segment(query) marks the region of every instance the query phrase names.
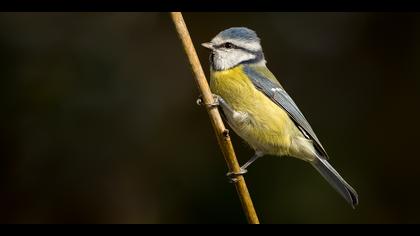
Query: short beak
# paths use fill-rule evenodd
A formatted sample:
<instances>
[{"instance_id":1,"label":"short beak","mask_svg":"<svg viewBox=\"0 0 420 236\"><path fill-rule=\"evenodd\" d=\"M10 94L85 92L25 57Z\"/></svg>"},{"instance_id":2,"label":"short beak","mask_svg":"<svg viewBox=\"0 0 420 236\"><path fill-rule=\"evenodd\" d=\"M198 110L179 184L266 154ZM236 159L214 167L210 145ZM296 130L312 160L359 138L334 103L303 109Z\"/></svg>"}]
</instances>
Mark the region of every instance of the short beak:
<instances>
[{"instance_id":1,"label":"short beak","mask_svg":"<svg viewBox=\"0 0 420 236\"><path fill-rule=\"evenodd\" d=\"M210 42L204 42L206 43L202 43L201 45L206 48L209 49L213 50L214 48L212 43Z\"/></svg>"}]
</instances>

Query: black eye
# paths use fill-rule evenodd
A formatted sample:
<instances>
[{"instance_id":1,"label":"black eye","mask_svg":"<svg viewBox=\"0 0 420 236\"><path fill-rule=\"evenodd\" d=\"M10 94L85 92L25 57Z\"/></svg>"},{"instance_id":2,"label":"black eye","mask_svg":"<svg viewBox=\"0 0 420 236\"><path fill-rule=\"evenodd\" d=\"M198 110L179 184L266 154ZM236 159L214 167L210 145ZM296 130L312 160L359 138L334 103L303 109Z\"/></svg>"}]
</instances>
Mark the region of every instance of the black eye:
<instances>
[{"instance_id":1,"label":"black eye","mask_svg":"<svg viewBox=\"0 0 420 236\"><path fill-rule=\"evenodd\" d=\"M228 42L223 45L223 46L228 49L232 48L235 46L231 43Z\"/></svg>"}]
</instances>

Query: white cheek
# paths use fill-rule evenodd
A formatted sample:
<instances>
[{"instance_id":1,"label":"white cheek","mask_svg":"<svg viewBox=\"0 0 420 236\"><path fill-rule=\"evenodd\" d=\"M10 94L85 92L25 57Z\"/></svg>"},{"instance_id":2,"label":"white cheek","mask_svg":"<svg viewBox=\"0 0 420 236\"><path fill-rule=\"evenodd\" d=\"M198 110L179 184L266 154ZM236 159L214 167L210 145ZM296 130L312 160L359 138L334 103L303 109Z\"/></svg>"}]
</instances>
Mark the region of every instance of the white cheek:
<instances>
[{"instance_id":1,"label":"white cheek","mask_svg":"<svg viewBox=\"0 0 420 236\"><path fill-rule=\"evenodd\" d=\"M224 70L229 69L236 66L241 63L248 60L255 59L255 56L252 54L237 50L233 51L219 51L215 53L214 64L216 69L219 70Z\"/></svg>"}]
</instances>

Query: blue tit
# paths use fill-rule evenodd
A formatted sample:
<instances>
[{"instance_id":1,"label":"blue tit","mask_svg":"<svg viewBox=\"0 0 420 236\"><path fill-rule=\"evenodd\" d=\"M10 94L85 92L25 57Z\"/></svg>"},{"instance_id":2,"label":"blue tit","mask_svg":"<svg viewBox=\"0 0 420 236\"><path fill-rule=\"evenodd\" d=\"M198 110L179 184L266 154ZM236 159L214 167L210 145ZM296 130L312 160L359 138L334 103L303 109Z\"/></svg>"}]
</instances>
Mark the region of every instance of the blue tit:
<instances>
[{"instance_id":1,"label":"blue tit","mask_svg":"<svg viewBox=\"0 0 420 236\"><path fill-rule=\"evenodd\" d=\"M247 28L241 27L234 27L222 31L209 42L201 45L211 50L210 61L210 87L216 98L216 105L220 106L223 115L230 127L255 150L255 155L245 164L241 168L240 173L227 173L231 176L244 174L248 166L263 155L286 156L295 157L311 164L353 208L358 204L358 196L356 192L339 174L329 163L327 153L307 120L296 104L275 77L266 66L266 62L259 38L255 32Z\"/></svg>"}]
</instances>

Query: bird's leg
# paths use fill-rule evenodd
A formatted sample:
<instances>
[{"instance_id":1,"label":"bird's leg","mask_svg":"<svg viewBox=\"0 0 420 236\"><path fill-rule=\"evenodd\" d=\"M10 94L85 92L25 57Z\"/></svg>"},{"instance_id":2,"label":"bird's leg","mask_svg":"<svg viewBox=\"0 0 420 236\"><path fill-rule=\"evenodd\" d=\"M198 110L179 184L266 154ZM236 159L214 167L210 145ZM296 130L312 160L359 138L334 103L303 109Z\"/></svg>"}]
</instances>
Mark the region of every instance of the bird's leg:
<instances>
[{"instance_id":1,"label":"bird's leg","mask_svg":"<svg viewBox=\"0 0 420 236\"><path fill-rule=\"evenodd\" d=\"M252 158L251 156L251 159L247 161L244 165L241 166L241 169L245 170L254 162L259 158L263 156L263 153L262 153L258 151L257 150Z\"/></svg>"},{"instance_id":2,"label":"bird's leg","mask_svg":"<svg viewBox=\"0 0 420 236\"><path fill-rule=\"evenodd\" d=\"M240 167L240 171L238 172L229 172L226 174L227 176L230 180L230 182L234 183L238 181L237 177L247 173L247 169L251 164L264 155L262 152L258 151L256 151L254 155L243 165Z\"/></svg>"},{"instance_id":3,"label":"bird's leg","mask_svg":"<svg viewBox=\"0 0 420 236\"><path fill-rule=\"evenodd\" d=\"M221 97L217 95L214 95L215 101L216 104L217 102L217 106L221 106L223 109L223 111L228 112L232 114L235 113L234 109Z\"/></svg>"},{"instance_id":4,"label":"bird's leg","mask_svg":"<svg viewBox=\"0 0 420 236\"><path fill-rule=\"evenodd\" d=\"M232 114L235 112L231 106L221 97L219 95L213 94L214 101L213 102L213 103L208 104L204 104L210 108L220 106L225 110ZM200 95L196 101L198 105L202 105L203 103L202 95Z\"/></svg>"},{"instance_id":5,"label":"bird's leg","mask_svg":"<svg viewBox=\"0 0 420 236\"><path fill-rule=\"evenodd\" d=\"M224 113L227 117L231 117L237 124L244 124L248 122L249 122L249 117L248 113L234 110L223 98L217 95L214 95L216 105L221 107Z\"/></svg>"},{"instance_id":6,"label":"bird's leg","mask_svg":"<svg viewBox=\"0 0 420 236\"><path fill-rule=\"evenodd\" d=\"M213 103L207 104L205 104L208 108L211 108L219 106L222 108L223 112L226 116L226 117L230 117L235 122L239 124L244 124L250 121L250 117L249 117L248 113L241 111L237 111L235 110L221 97L219 95L213 94L214 99ZM200 95L197 100L197 104L200 105L204 104Z\"/></svg>"}]
</instances>

